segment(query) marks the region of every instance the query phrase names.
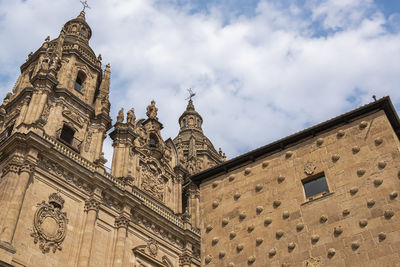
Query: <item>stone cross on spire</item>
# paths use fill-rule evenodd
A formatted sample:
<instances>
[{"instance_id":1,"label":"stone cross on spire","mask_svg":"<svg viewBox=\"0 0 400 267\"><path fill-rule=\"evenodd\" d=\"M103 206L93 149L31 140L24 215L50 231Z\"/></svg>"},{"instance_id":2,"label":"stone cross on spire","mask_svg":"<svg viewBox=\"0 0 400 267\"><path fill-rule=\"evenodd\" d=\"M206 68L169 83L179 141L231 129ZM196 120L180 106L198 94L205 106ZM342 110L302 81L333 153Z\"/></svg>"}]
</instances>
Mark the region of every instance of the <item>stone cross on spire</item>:
<instances>
[{"instance_id":1,"label":"stone cross on spire","mask_svg":"<svg viewBox=\"0 0 400 267\"><path fill-rule=\"evenodd\" d=\"M82 1L84 0L82 0L80 1L83 6L83 11L82 9L83 13L87 7L88 8L90 9L90 7L87 2L87 0Z\"/></svg>"},{"instance_id":2,"label":"stone cross on spire","mask_svg":"<svg viewBox=\"0 0 400 267\"><path fill-rule=\"evenodd\" d=\"M189 92L189 97L185 99L188 100L188 98L191 102L192 98L193 97L196 95L195 91L194 93L190 87L189 89L186 90Z\"/></svg>"}]
</instances>

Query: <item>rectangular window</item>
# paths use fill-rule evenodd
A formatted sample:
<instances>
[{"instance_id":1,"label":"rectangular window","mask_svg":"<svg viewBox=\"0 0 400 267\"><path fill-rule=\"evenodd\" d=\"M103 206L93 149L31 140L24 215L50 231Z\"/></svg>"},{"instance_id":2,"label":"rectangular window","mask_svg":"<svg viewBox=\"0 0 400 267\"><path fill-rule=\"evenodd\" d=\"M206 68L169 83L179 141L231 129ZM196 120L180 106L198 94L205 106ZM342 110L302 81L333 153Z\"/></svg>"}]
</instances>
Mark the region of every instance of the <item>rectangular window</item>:
<instances>
[{"instance_id":1,"label":"rectangular window","mask_svg":"<svg viewBox=\"0 0 400 267\"><path fill-rule=\"evenodd\" d=\"M64 125L61 131L60 138L62 140L66 142L66 143L71 145L73 141L74 137L75 131L69 127L65 125Z\"/></svg>"},{"instance_id":2,"label":"rectangular window","mask_svg":"<svg viewBox=\"0 0 400 267\"><path fill-rule=\"evenodd\" d=\"M307 179L302 181L303 184L306 197L308 199L312 198L313 196L317 196L322 195L326 193L329 193L329 190L325 175L323 173L318 176L311 179Z\"/></svg>"}]
</instances>

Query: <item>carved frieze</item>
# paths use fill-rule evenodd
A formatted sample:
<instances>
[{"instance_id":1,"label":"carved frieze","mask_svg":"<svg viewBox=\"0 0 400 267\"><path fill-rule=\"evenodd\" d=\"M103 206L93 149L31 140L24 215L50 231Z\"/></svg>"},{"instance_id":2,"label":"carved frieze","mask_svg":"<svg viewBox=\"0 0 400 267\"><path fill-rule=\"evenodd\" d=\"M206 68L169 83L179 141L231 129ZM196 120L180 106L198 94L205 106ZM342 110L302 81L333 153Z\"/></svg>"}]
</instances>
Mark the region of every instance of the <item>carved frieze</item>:
<instances>
[{"instance_id":1,"label":"carved frieze","mask_svg":"<svg viewBox=\"0 0 400 267\"><path fill-rule=\"evenodd\" d=\"M166 230L165 227L158 224L154 223L154 221L148 219L140 214L136 212L132 215L132 220L135 224L140 225L147 229L147 230L152 232L163 239L181 248L184 248L185 243L180 238Z\"/></svg>"},{"instance_id":2,"label":"carved frieze","mask_svg":"<svg viewBox=\"0 0 400 267\"><path fill-rule=\"evenodd\" d=\"M38 208L35 213L34 218L33 228L33 232L31 235L34 239L35 244L39 243L39 247L42 253L48 253L51 249L54 254L58 250L62 249L61 245L66 235L67 225L68 221L66 212L61 211L64 204L64 200L58 193L54 193L49 196L49 202L41 201L43 202L38 204Z\"/></svg>"},{"instance_id":3,"label":"carved frieze","mask_svg":"<svg viewBox=\"0 0 400 267\"><path fill-rule=\"evenodd\" d=\"M85 119L81 117L81 115L68 109L67 109L62 112L62 115L67 118L72 122L78 126L78 127L82 128L84 123L85 123Z\"/></svg>"},{"instance_id":4,"label":"carved frieze","mask_svg":"<svg viewBox=\"0 0 400 267\"><path fill-rule=\"evenodd\" d=\"M77 188L89 194L93 192L93 185L92 185L88 183L84 180L77 177L73 174L70 172L66 170L57 163L54 162L42 156L39 156L39 159L38 166L44 170L45 170L73 185Z\"/></svg>"}]
</instances>

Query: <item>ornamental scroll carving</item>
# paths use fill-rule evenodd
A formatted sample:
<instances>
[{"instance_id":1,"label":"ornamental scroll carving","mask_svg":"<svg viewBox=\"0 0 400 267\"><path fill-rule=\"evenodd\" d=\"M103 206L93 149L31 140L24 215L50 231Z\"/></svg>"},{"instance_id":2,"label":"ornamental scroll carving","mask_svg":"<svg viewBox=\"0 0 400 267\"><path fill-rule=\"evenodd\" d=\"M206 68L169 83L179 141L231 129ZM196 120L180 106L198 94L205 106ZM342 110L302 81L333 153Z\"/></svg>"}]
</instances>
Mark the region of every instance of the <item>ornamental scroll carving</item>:
<instances>
[{"instance_id":1,"label":"ornamental scroll carving","mask_svg":"<svg viewBox=\"0 0 400 267\"><path fill-rule=\"evenodd\" d=\"M142 164L141 168L142 174L142 183L141 185L142 189L159 200L163 201L164 199L164 191L165 185L164 180L161 176L161 174L155 165L150 163L151 164Z\"/></svg>"},{"instance_id":2,"label":"ornamental scroll carving","mask_svg":"<svg viewBox=\"0 0 400 267\"><path fill-rule=\"evenodd\" d=\"M62 115L69 119L74 123L81 128L82 128L84 123L85 123L85 119L82 118L81 115L68 109L67 109L62 112Z\"/></svg>"},{"instance_id":3,"label":"ornamental scroll carving","mask_svg":"<svg viewBox=\"0 0 400 267\"><path fill-rule=\"evenodd\" d=\"M58 250L62 249L61 245L65 238L66 234L66 228L68 221L66 212L61 211L64 204L64 200L58 193L54 193L49 196L49 202L41 201L43 202L38 204L38 208L35 213L34 218L33 232L31 235L34 239L35 244L39 243L39 247L42 253L48 253L51 249L54 254Z\"/></svg>"}]
</instances>

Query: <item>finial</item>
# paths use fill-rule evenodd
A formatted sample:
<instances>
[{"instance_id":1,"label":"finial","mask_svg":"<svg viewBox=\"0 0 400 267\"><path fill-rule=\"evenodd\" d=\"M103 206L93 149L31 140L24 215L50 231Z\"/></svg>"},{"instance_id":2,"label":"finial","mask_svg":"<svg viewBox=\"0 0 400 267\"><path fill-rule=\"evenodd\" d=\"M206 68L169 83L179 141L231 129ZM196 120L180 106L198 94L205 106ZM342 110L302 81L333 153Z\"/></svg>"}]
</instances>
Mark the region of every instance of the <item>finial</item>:
<instances>
[{"instance_id":1,"label":"finial","mask_svg":"<svg viewBox=\"0 0 400 267\"><path fill-rule=\"evenodd\" d=\"M97 60L100 61L102 60L102 58L101 54L99 54Z\"/></svg>"},{"instance_id":2,"label":"finial","mask_svg":"<svg viewBox=\"0 0 400 267\"><path fill-rule=\"evenodd\" d=\"M110 69L108 68L110 68L110 63L107 63L106 68Z\"/></svg>"},{"instance_id":3,"label":"finial","mask_svg":"<svg viewBox=\"0 0 400 267\"><path fill-rule=\"evenodd\" d=\"M377 101L376 96L374 94L372 97L374 100L375 101Z\"/></svg>"},{"instance_id":4,"label":"finial","mask_svg":"<svg viewBox=\"0 0 400 267\"><path fill-rule=\"evenodd\" d=\"M83 8L82 12L85 12L85 9L88 8L90 9L90 7L87 2L87 0L83 1L82 0L80 1L83 6Z\"/></svg>"},{"instance_id":5,"label":"finial","mask_svg":"<svg viewBox=\"0 0 400 267\"><path fill-rule=\"evenodd\" d=\"M191 102L192 98L193 97L197 94L194 92L193 92L191 88L188 88L187 90L189 93L189 97L185 99L188 100L188 98Z\"/></svg>"},{"instance_id":6,"label":"finial","mask_svg":"<svg viewBox=\"0 0 400 267\"><path fill-rule=\"evenodd\" d=\"M50 36L48 36L45 38L45 42L49 42L50 40Z\"/></svg>"}]
</instances>

